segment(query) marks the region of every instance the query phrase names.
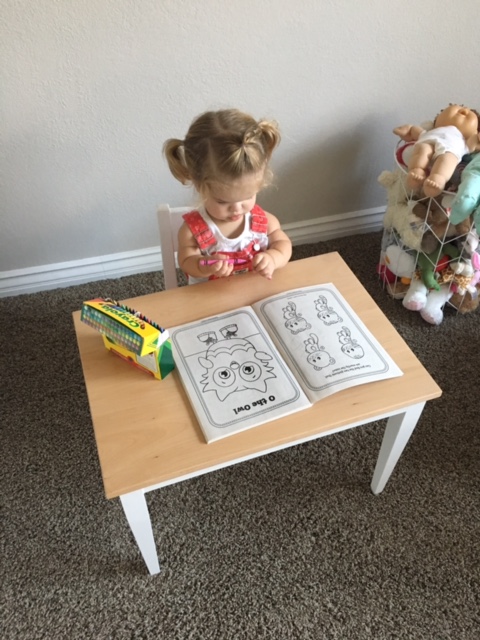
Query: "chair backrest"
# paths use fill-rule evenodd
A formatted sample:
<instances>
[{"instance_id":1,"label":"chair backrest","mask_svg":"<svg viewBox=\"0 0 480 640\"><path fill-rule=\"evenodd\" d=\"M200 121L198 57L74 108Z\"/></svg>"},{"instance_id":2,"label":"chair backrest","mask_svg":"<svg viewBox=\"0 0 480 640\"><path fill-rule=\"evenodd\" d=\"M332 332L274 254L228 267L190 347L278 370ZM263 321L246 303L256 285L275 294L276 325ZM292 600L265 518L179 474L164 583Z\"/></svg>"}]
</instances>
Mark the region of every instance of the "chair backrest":
<instances>
[{"instance_id":1,"label":"chair backrest","mask_svg":"<svg viewBox=\"0 0 480 640\"><path fill-rule=\"evenodd\" d=\"M170 289L178 287L177 272L177 263L176 256L178 249L178 232L183 222L182 215L192 210L194 207L182 207L172 208L167 204L160 204L157 210L157 216L159 229L161 254L164 274L165 289Z\"/></svg>"}]
</instances>

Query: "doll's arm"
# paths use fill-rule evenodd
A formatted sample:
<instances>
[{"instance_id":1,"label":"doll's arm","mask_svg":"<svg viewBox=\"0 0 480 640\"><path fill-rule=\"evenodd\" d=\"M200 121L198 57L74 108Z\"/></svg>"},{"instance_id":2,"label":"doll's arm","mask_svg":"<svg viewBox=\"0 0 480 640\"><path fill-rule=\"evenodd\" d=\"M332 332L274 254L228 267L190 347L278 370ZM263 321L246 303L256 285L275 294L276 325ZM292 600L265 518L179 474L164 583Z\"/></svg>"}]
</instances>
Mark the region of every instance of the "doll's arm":
<instances>
[{"instance_id":1,"label":"doll's arm","mask_svg":"<svg viewBox=\"0 0 480 640\"><path fill-rule=\"evenodd\" d=\"M406 124L395 128L392 132L400 137L403 141L408 142L417 141L419 137L425 130L425 129L419 126Z\"/></svg>"}]
</instances>

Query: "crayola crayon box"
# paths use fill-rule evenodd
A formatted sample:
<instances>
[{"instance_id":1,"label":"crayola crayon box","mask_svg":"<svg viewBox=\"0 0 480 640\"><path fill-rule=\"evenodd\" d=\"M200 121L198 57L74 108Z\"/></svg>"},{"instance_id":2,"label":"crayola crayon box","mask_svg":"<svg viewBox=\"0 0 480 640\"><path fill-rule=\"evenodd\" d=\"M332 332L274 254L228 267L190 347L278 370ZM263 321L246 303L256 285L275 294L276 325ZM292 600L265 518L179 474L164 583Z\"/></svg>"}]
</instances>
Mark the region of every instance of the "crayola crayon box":
<instances>
[{"instance_id":1,"label":"crayola crayon box","mask_svg":"<svg viewBox=\"0 0 480 640\"><path fill-rule=\"evenodd\" d=\"M168 331L146 317L137 311L110 299L97 298L83 303L81 315L81 320L102 334L104 344L106 348L138 368L151 374L157 379L164 379L175 367L172 353L171 342Z\"/></svg>"},{"instance_id":2,"label":"crayola crayon box","mask_svg":"<svg viewBox=\"0 0 480 640\"><path fill-rule=\"evenodd\" d=\"M160 380L173 370L174 366L170 337L166 329L161 335L162 342L154 351L142 356L135 353L117 344L107 336L103 335L103 341L106 348L138 368L152 374L155 378Z\"/></svg>"}]
</instances>

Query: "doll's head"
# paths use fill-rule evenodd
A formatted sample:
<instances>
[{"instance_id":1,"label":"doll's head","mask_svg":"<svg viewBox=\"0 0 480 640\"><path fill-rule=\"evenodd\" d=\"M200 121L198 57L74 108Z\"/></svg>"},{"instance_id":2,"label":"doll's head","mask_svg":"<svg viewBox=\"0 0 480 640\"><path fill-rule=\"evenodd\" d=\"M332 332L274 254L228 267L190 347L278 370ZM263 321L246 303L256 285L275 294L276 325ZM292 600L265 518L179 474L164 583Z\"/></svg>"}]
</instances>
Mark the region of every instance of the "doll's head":
<instances>
[{"instance_id":1,"label":"doll's head","mask_svg":"<svg viewBox=\"0 0 480 640\"><path fill-rule=\"evenodd\" d=\"M475 110L456 104L451 104L439 113L435 120L435 127L454 126L462 133L465 139L467 139L480 131L480 120L479 115Z\"/></svg>"}]
</instances>

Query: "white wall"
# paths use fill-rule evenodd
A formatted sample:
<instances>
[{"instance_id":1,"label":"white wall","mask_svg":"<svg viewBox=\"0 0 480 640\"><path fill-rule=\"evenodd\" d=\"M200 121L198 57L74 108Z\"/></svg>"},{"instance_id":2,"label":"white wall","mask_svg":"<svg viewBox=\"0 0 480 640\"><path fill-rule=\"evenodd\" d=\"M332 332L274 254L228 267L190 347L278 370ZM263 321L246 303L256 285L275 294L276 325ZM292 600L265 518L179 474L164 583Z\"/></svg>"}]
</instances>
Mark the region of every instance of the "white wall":
<instances>
[{"instance_id":1,"label":"white wall","mask_svg":"<svg viewBox=\"0 0 480 640\"><path fill-rule=\"evenodd\" d=\"M273 160L279 188L264 194L259 201L286 223L384 205L385 195L375 178L392 163L394 125L431 119L448 102L460 102L480 109L478 16L477 1L405 0L237 0L38 0L0 0L0 34L2 100L0 272L158 246L154 208L161 200L177 206L190 200L192 194L170 176L160 151L165 138L183 137L193 117L204 110L236 105L258 117L275 117L282 127L283 141Z\"/></svg>"}]
</instances>

